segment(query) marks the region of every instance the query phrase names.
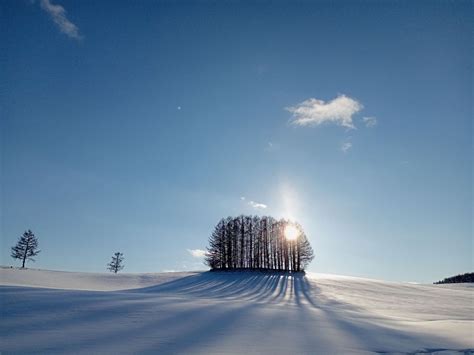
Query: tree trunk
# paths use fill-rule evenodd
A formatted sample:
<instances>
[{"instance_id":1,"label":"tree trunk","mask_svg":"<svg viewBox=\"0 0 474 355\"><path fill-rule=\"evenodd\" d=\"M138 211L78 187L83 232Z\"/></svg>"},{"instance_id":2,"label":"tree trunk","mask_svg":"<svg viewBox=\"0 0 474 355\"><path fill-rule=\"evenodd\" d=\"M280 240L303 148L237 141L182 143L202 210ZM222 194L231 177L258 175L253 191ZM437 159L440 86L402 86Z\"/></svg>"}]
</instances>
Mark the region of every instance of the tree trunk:
<instances>
[{"instance_id":1,"label":"tree trunk","mask_svg":"<svg viewBox=\"0 0 474 355\"><path fill-rule=\"evenodd\" d=\"M26 267L25 266L25 263L27 255L28 249L28 244L24 252L22 263L22 268Z\"/></svg>"}]
</instances>

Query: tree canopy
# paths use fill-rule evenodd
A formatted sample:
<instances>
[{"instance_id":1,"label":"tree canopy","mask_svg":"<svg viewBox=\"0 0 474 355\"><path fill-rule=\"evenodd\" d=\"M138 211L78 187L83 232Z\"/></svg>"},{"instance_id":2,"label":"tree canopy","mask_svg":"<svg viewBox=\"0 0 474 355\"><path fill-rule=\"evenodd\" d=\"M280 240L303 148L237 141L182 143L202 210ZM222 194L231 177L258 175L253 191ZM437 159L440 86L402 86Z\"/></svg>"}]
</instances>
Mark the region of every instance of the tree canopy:
<instances>
[{"instance_id":1,"label":"tree canopy","mask_svg":"<svg viewBox=\"0 0 474 355\"><path fill-rule=\"evenodd\" d=\"M283 219L277 220L272 217L246 216L228 217L219 221L209 239L209 245L207 249L206 262L212 270L223 269L260 269L299 272L304 270L314 257L313 250L302 228L299 224Z\"/></svg>"}]
</instances>

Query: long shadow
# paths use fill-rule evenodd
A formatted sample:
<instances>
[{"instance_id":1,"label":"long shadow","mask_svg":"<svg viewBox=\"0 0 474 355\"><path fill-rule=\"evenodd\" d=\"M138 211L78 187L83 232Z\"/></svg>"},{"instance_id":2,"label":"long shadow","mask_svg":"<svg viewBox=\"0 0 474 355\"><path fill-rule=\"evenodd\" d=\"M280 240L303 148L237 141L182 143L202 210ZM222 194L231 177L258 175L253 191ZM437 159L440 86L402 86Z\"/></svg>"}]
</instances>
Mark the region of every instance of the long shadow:
<instances>
[{"instance_id":1,"label":"long shadow","mask_svg":"<svg viewBox=\"0 0 474 355\"><path fill-rule=\"evenodd\" d=\"M113 314L115 310L132 301L143 300L141 296L137 294L126 295L100 291L82 291L19 287L15 286L0 286L0 292L2 300L2 305L0 313L1 317L4 321L0 322L1 335L13 334L16 327L21 327L22 331L33 330L39 325L43 329L51 326L58 327L76 321L96 321L106 318L109 314ZM26 303L34 307L25 308ZM135 306L146 307L146 304Z\"/></svg>"},{"instance_id":2,"label":"long shadow","mask_svg":"<svg viewBox=\"0 0 474 355\"><path fill-rule=\"evenodd\" d=\"M327 320L354 340L360 346L360 350L368 350L378 353L386 353L395 351L419 353L431 352L428 346L417 349L413 352L413 344L423 344L444 343L448 340L442 337L418 332L416 336L407 331L394 328L393 322L372 316L366 309L347 303L331 299L324 295L314 281L310 282L306 277L296 277L294 287L296 302L299 306L308 307L322 312ZM460 352L472 351L472 349L459 349ZM388 352L382 349L393 349Z\"/></svg>"},{"instance_id":3,"label":"long shadow","mask_svg":"<svg viewBox=\"0 0 474 355\"><path fill-rule=\"evenodd\" d=\"M413 344L439 342L439 337L423 334L413 335L408 332L391 327L377 319L377 323L367 314L367 310L350 304L327 298L322 292L317 285L310 281L303 275L229 275L224 273L216 276L211 274L201 275L195 289L186 287L181 289L182 283L171 282L163 288L170 291L201 297L217 297L222 301L235 299L251 301L252 308L258 307L252 302L259 301L264 302L282 298L287 299L289 304L297 307L300 312L307 313L317 309L323 316L324 320L346 337L350 339L349 343L361 351L369 349L375 352L385 351L382 349L413 349ZM173 346L178 344L178 349L185 352L195 346L212 341L213 334L203 336L199 329L195 328L186 333L182 334ZM208 278L226 283L227 287L215 286L208 287L210 283ZM218 329L223 333L226 327L225 319L235 323L234 315L230 320L224 314L221 318L224 322ZM196 342L189 342L188 339L194 339L197 334L201 335ZM309 342L314 335L308 331L307 336ZM248 306L244 305L240 308L243 314ZM208 324L210 329L214 329L214 324ZM328 339L328 341L337 342L337 339ZM163 289L159 287L155 292L159 292ZM317 328L312 330L317 332Z\"/></svg>"},{"instance_id":4,"label":"long shadow","mask_svg":"<svg viewBox=\"0 0 474 355\"><path fill-rule=\"evenodd\" d=\"M234 300L262 302L272 297L280 286L281 291L286 291L287 274L277 272L273 273L244 272L240 273L224 272L205 272L200 274L188 276L183 278L158 285L139 289L129 290L125 292L138 293L145 293L157 295L166 295L166 294L191 296L196 297L217 298L221 300Z\"/></svg>"},{"instance_id":5,"label":"long shadow","mask_svg":"<svg viewBox=\"0 0 474 355\"><path fill-rule=\"evenodd\" d=\"M316 343L314 334L319 331L318 327L324 324L337 330L357 350L367 350L382 353L387 349L413 352L413 344L427 344L417 350L423 352L442 348L431 345L443 343L443 339L437 336L418 333L414 335L407 331L398 329L387 319L371 316L366 309L327 297L317 283L300 274L245 272L236 273L220 272L204 272L150 287L132 290L108 292L74 291L9 287L0 287L1 296L8 296L10 308L1 314L9 318L2 330L2 337L11 340L40 334L36 328L39 324L43 329L61 331L73 336L80 324L108 325L116 320L126 322L120 326L101 330L96 334L89 334L89 338L66 341L64 336L54 344L18 344L26 351L54 351L75 352L85 348L93 352L109 352L107 347L122 343L125 350L131 338L152 338L157 334L165 334L154 342L143 344L132 343L140 349L130 348L128 352L192 353L213 344L216 340L216 332L221 338L230 337L244 317L257 317L262 304L276 304L274 316L280 318L287 313L278 313L280 309L288 310L291 306L306 325L302 330L305 342L316 349L320 344ZM178 302L180 297L186 306L154 315L153 311ZM14 304L15 295L19 295L30 303L36 302L33 309L22 309L20 304ZM318 341L325 340L328 345L339 342L325 333L319 336ZM269 328L279 326L274 323L268 323L272 317L270 312L265 321ZM221 308L213 301L229 303ZM137 314L137 322L126 318ZM47 316L52 311L61 315ZM14 317L19 317L23 322L17 323ZM29 317L33 311L36 317ZM145 312L148 316L139 318ZM212 299L211 304L205 299Z\"/></svg>"}]
</instances>

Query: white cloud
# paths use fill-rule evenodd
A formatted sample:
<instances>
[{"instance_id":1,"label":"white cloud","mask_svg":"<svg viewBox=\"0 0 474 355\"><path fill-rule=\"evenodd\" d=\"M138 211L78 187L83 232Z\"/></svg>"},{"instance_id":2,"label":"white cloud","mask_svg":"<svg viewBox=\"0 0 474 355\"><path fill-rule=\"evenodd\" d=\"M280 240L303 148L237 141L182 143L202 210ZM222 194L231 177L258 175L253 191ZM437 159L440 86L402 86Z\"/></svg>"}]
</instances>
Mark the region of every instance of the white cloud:
<instances>
[{"instance_id":1,"label":"white cloud","mask_svg":"<svg viewBox=\"0 0 474 355\"><path fill-rule=\"evenodd\" d=\"M254 208L257 209L266 209L268 206L265 204L252 201L249 201L248 204Z\"/></svg>"},{"instance_id":2,"label":"white cloud","mask_svg":"<svg viewBox=\"0 0 474 355\"><path fill-rule=\"evenodd\" d=\"M363 117L363 122L365 123L366 127L373 127L377 124L377 120L375 116L374 118L373 116L371 117Z\"/></svg>"},{"instance_id":3,"label":"white cloud","mask_svg":"<svg viewBox=\"0 0 474 355\"><path fill-rule=\"evenodd\" d=\"M352 148L352 143L350 142L344 142L341 146L341 150L345 153Z\"/></svg>"},{"instance_id":4,"label":"white cloud","mask_svg":"<svg viewBox=\"0 0 474 355\"><path fill-rule=\"evenodd\" d=\"M256 209L266 209L268 206L266 204L260 203L253 201L248 201L247 204ZM246 201L246 197L243 196L239 198L243 201Z\"/></svg>"},{"instance_id":5,"label":"white cloud","mask_svg":"<svg viewBox=\"0 0 474 355\"><path fill-rule=\"evenodd\" d=\"M340 95L328 102L322 100L311 98L300 103L295 106L286 108L290 112L293 114L292 123L300 126L317 125L328 123L333 123L348 128L354 129L355 127L353 123L353 115L363 109L363 105L361 103L354 99L344 95Z\"/></svg>"},{"instance_id":6,"label":"white cloud","mask_svg":"<svg viewBox=\"0 0 474 355\"><path fill-rule=\"evenodd\" d=\"M82 37L79 33L79 29L75 24L68 20L66 16L66 10L60 5L56 5L52 4L50 0L40 0L40 5L43 10L49 14L52 19L58 27L62 33L66 34L69 37L75 39L82 39Z\"/></svg>"},{"instance_id":7,"label":"white cloud","mask_svg":"<svg viewBox=\"0 0 474 355\"><path fill-rule=\"evenodd\" d=\"M204 258L206 254L206 251L201 249L187 249L187 250L191 255L192 256L196 258Z\"/></svg>"}]
</instances>

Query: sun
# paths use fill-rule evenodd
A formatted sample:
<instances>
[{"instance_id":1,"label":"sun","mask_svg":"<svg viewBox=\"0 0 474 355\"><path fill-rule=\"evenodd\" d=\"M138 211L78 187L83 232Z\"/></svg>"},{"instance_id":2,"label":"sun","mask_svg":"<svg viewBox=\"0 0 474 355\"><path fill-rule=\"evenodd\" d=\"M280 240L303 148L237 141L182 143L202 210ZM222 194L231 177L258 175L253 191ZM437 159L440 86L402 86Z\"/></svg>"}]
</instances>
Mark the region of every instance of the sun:
<instances>
[{"instance_id":1,"label":"sun","mask_svg":"<svg viewBox=\"0 0 474 355\"><path fill-rule=\"evenodd\" d=\"M297 228L295 226L291 225L287 225L285 228L284 233L286 240L291 241L293 241L297 239L299 234L299 232Z\"/></svg>"}]
</instances>

